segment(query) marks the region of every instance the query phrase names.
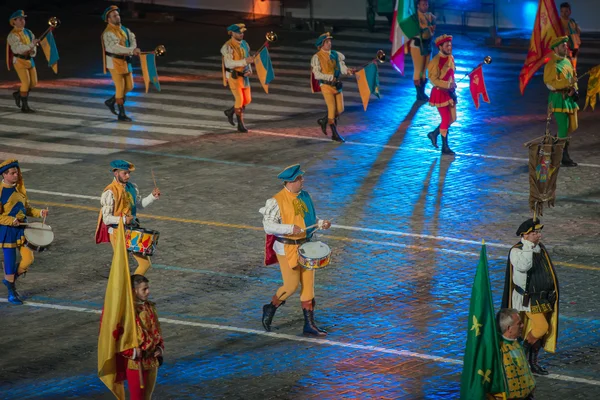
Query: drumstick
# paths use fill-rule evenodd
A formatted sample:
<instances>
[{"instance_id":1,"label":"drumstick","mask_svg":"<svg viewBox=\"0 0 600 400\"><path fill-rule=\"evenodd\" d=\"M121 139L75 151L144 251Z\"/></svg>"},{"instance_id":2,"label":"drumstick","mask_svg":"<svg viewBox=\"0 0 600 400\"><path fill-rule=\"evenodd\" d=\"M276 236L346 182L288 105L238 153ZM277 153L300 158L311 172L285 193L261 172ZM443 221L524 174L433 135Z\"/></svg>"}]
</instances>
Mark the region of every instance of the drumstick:
<instances>
[{"instance_id":1,"label":"drumstick","mask_svg":"<svg viewBox=\"0 0 600 400\"><path fill-rule=\"evenodd\" d=\"M44 216L42 224L45 225L45 223L48 213L48 205L46 208L46 212L47 211L45 216Z\"/></svg>"},{"instance_id":2,"label":"drumstick","mask_svg":"<svg viewBox=\"0 0 600 400\"><path fill-rule=\"evenodd\" d=\"M151 170L152 178L153 178L155 190L157 187L156 179L152 168Z\"/></svg>"}]
</instances>

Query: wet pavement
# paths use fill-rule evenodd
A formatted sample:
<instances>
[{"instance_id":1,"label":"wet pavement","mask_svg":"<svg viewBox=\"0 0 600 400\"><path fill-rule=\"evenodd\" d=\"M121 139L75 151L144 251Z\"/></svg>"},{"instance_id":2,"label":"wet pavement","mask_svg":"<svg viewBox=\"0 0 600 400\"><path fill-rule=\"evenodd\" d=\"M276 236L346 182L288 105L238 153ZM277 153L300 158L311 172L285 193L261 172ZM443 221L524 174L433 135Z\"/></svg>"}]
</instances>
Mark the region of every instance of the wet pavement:
<instances>
[{"instance_id":1,"label":"wet pavement","mask_svg":"<svg viewBox=\"0 0 600 400\"><path fill-rule=\"evenodd\" d=\"M385 63L380 69L382 99L373 99L365 113L352 78L345 81L346 111L340 122L340 132L349 142L340 145L323 136L316 122L325 109L320 95L311 95L307 73L315 34L280 31L280 41L271 48L276 77L267 96L254 81L253 102L247 109L248 134L235 133L222 114L232 100L220 81L219 47L226 38L221 28L193 23L155 26L141 21L127 24L148 49L163 41L170 53L158 62L163 91L144 94L139 80L127 104L134 124L117 124L101 103L112 94L110 81L100 74L96 47L82 48L80 68L74 68L74 44L58 43L65 60L60 77L51 81L44 65L39 66L41 86L31 94L32 117L18 113L10 97L15 77L2 74L0 159L15 156L22 160L29 197L37 207L49 206L56 239L49 251L39 254L31 271L18 285L27 298L26 306L9 306L0 297L0 391L5 399L110 399L109 393L96 376L96 348L99 316L112 254L109 246L92 243L101 191L110 182L109 161L122 157L137 165L133 178L145 195L152 190L152 167L164 196L140 216L145 227L161 231L160 245L148 276L161 319L166 346L165 364L160 368L155 399L458 399L470 292L482 239L487 242L494 299L499 306L507 254L519 224L529 216L526 142L545 133L547 91L537 74L522 97L518 90L518 75L524 55L523 49L491 49L471 35L455 37L455 56L459 78L490 54L494 60L484 71L491 102L474 109L466 79L459 84L458 120L450 130L450 143L457 157L441 157L424 135L439 123L436 109L414 102L410 65L404 78ZM600 161L597 111L580 113L580 127L572 141L571 154L581 167L560 170L556 207L544 211L544 240L556 263L561 286L561 314L558 352L541 356L553 375L538 378L537 399L590 399L600 396L598 332L600 261L597 256ZM316 274L317 323L330 332L326 341L301 337L303 318L297 293L277 312L270 335L260 327L261 309L281 282L277 266L262 267L264 236L258 210L280 187L275 175L285 166L299 162L307 172L305 186L315 200L318 216L333 220L334 227L318 237L333 249L333 264ZM387 34L350 29L335 33L334 47L345 54L350 67L366 63L381 48L388 50ZM600 53L590 45L580 58L580 71L600 63ZM94 27L73 42L97 40L102 24L83 16L82 22ZM248 37L252 48L259 47L264 28L255 28ZM176 36L198 31L203 43L178 40Z\"/></svg>"}]
</instances>

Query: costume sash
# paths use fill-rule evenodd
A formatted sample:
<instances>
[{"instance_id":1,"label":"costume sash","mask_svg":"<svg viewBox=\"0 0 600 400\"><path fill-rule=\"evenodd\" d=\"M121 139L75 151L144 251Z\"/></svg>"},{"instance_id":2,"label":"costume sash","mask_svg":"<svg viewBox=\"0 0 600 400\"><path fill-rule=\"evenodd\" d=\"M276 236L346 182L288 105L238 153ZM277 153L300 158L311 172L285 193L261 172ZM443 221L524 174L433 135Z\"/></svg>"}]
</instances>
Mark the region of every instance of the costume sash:
<instances>
[{"instance_id":1,"label":"costume sash","mask_svg":"<svg viewBox=\"0 0 600 400\"><path fill-rule=\"evenodd\" d=\"M333 50L329 52L322 50L317 53L321 67L321 71L325 74L333 74L335 79L338 79L341 74L341 69L340 65L339 56L337 52Z\"/></svg>"},{"instance_id":2,"label":"costume sash","mask_svg":"<svg viewBox=\"0 0 600 400\"><path fill-rule=\"evenodd\" d=\"M22 43L27 45L32 43L34 37L33 32L26 28L20 30L16 28L12 28L14 29L9 34L14 34L19 37L19 38ZM13 64L13 60L14 54L7 39L6 50L6 57L7 69L10 70ZM31 63L31 68L35 67L35 63L33 58L29 59L31 60L26 60Z\"/></svg>"},{"instance_id":3,"label":"costume sash","mask_svg":"<svg viewBox=\"0 0 600 400\"><path fill-rule=\"evenodd\" d=\"M102 55L103 65L103 73L106 74L107 73L106 60L106 53L103 36L107 31L112 33L116 35L119 39L119 43L121 46L130 47L130 39L129 30L122 25L120 26L116 26L109 23L106 27L104 31L101 36ZM128 72L120 72L123 73L132 72L131 65L124 60L117 59L113 59L113 65L118 69L125 70Z\"/></svg>"},{"instance_id":4,"label":"costume sash","mask_svg":"<svg viewBox=\"0 0 600 400\"><path fill-rule=\"evenodd\" d=\"M114 179L113 182L104 189L103 193L109 190L113 193L114 199L113 215L116 216L127 215L136 216L137 207L136 206L136 201L137 193L134 185L128 182L125 187ZM102 210L100 210L98 218L95 236L96 244L108 242L110 241L108 232L108 228L104 223L102 217Z\"/></svg>"},{"instance_id":5,"label":"costume sash","mask_svg":"<svg viewBox=\"0 0 600 400\"><path fill-rule=\"evenodd\" d=\"M249 46L245 40L238 41L232 38L226 43L232 48L233 52L233 60L238 61L246 58L250 56L250 51ZM222 59L222 66L223 82L224 86L227 86L226 72L225 69L224 59ZM243 74L248 68L248 66L244 67L238 67L233 69ZM249 77L245 76L244 79L244 87L250 87L250 82Z\"/></svg>"}]
</instances>

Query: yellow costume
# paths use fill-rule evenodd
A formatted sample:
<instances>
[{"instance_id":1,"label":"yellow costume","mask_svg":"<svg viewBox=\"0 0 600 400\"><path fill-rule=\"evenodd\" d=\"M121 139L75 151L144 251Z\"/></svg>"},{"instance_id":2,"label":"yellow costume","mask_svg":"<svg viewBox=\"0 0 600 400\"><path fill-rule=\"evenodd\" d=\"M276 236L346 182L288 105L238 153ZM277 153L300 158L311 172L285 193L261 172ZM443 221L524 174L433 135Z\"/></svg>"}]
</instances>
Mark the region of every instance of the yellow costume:
<instances>
[{"instance_id":1,"label":"yellow costume","mask_svg":"<svg viewBox=\"0 0 600 400\"><path fill-rule=\"evenodd\" d=\"M9 21L13 28L7 38L7 46L6 57L8 70L13 65L21 83L20 90L13 93L13 97L17 106L21 108L22 112L29 113L34 111L28 107L28 97L30 90L37 86L38 81L34 58L38 52L34 43L35 37L31 30L24 28L17 28L15 25L15 19L27 17L22 10L18 10L10 16Z\"/></svg>"}]
</instances>

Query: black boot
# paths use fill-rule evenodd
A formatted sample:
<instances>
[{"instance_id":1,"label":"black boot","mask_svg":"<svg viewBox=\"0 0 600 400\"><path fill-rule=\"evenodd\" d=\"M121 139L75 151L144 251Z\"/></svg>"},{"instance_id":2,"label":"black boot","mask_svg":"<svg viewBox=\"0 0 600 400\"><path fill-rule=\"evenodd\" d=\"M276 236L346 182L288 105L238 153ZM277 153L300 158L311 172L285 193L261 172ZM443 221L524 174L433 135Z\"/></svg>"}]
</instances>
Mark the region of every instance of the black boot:
<instances>
[{"instance_id":1,"label":"black boot","mask_svg":"<svg viewBox=\"0 0 600 400\"><path fill-rule=\"evenodd\" d=\"M531 372L538 375L547 375L550 373L545 368L538 364L538 358L539 354L542 344L539 339L537 342L530 346L529 350L529 360Z\"/></svg>"},{"instance_id":2,"label":"black boot","mask_svg":"<svg viewBox=\"0 0 600 400\"><path fill-rule=\"evenodd\" d=\"M427 79L422 79L421 82L420 88L421 100L426 102L427 101L429 100L429 95L428 97L425 93L426 86L428 81Z\"/></svg>"},{"instance_id":3,"label":"black boot","mask_svg":"<svg viewBox=\"0 0 600 400\"><path fill-rule=\"evenodd\" d=\"M285 304L285 301L279 301L278 297L274 295L272 301L268 304L264 305L263 308L262 324L266 332L271 332L271 327L272 321L277 309L281 306Z\"/></svg>"},{"instance_id":4,"label":"black boot","mask_svg":"<svg viewBox=\"0 0 600 400\"><path fill-rule=\"evenodd\" d=\"M28 106L28 96L26 97L21 97L21 111L24 113L34 113L35 111Z\"/></svg>"},{"instance_id":5,"label":"black boot","mask_svg":"<svg viewBox=\"0 0 600 400\"><path fill-rule=\"evenodd\" d=\"M455 151L454 153L449 147L448 142L448 136L446 135L447 136L442 136L442 143L443 143L442 147L442 151L441 151L443 155L455 155Z\"/></svg>"},{"instance_id":6,"label":"black boot","mask_svg":"<svg viewBox=\"0 0 600 400\"><path fill-rule=\"evenodd\" d=\"M224 111L224 115L225 114L227 118L229 123L233 126L235 126L234 119L233 121L234 111L234 107L231 107L231 108Z\"/></svg>"},{"instance_id":7,"label":"black boot","mask_svg":"<svg viewBox=\"0 0 600 400\"><path fill-rule=\"evenodd\" d=\"M305 322L303 330L303 334L307 336L312 336L323 337L327 335L327 332L317 327L314 318L314 299L310 301L305 301L301 302L305 320Z\"/></svg>"},{"instance_id":8,"label":"black boot","mask_svg":"<svg viewBox=\"0 0 600 400\"><path fill-rule=\"evenodd\" d=\"M235 109L235 111L237 122L237 130L242 133L247 133L248 129L245 127L243 115L243 108L238 108L240 109Z\"/></svg>"},{"instance_id":9,"label":"black boot","mask_svg":"<svg viewBox=\"0 0 600 400\"><path fill-rule=\"evenodd\" d=\"M20 299L14 282L10 282L5 279L4 278L3 283L7 288L8 290L8 301L13 304L18 305L22 305L23 303L21 299Z\"/></svg>"},{"instance_id":10,"label":"black boot","mask_svg":"<svg viewBox=\"0 0 600 400\"><path fill-rule=\"evenodd\" d=\"M21 108L21 99L20 92L18 91L15 92L14 91L12 95L18 108Z\"/></svg>"},{"instance_id":11,"label":"black boot","mask_svg":"<svg viewBox=\"0 0 600 400\"><path fill-rule=\"evenodd\" d=\"M568 140L567 140L564 147L563 152L562 158L561 165L565 167L574 167L578 165L578 164L571 159L569 154L568 151L570 141Z\"/></svg>"},{"instance_id":12,"label":"black boot","mask_svg":"<svg viewBox=\"0 0 600 400\"><path fill-rule=\"evenodd\" d=\"M345 141L344 138L340 136L337 130L335 123L330 123L332 124L329 124L332 134L332 140L335 141L342 143L346 142Z\"/></svg>"},{"instance_id":13,"label":"black boot","mask_svg":"<svg viewBox=\"0 0 600 400\"><path fill-rule=\"evenodd\" d=\"M117 114L115 107L116 99L114 95L113 96L104 102L104 103L108 108L114 115L118 115Z\"/></svg>"},{"instance_id":14,"label":"black boot","mask_svg":"<svg viewBox=\"0 0 600 400\"><path fill-rule=\"evenodd\" d=\"M124 104L118 104L118 111L119 109L118 117L118 121L126 122L130 122L133 120L127 116L125 112Z\"/></svg>"},{"instance_id":15,"label":"black boot","mask_svg":"<svg viewBox=\"0 0 600 400\"><path fill-rule=\"evenodd\" d=\"M427 136L430 140L434 148L439 148L437 144L437 139L440 133L440 127L438 126L432 131L427 134Z\"/></svg>"},{"instance_id":16,"label":"black boot","mask_svg":"<svg viewBox=\"0 0 600 400\"><path fill-rule=\"evenodd\" d=\"M322 130L323 134L327 136L327 127L328 117L326 114L324 117L317 120L317 121L320 126Z\"/></svg>"}]
</instances>

